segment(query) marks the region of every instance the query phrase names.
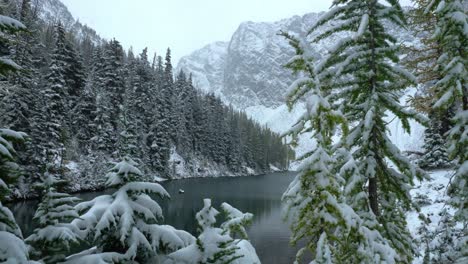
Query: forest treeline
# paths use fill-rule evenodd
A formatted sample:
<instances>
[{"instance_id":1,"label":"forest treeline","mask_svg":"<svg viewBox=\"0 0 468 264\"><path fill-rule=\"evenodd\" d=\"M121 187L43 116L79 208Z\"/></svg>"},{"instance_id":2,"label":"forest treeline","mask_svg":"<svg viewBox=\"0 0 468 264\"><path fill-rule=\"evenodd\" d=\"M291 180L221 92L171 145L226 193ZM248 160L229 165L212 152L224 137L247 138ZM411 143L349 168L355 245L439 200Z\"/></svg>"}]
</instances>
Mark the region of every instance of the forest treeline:
<instances>
[{"instance_id":1,"label":"forest treeline","mask_svg":"<svg viewBox=\"0 0 468 264\"><path fill-rule=\"evenodd\" d=\"M248 171L264 172L270 170L271 165L281 169L288 168L288 156L292 157L279 135L253 121L244 113L226 105L213 94L204 94L194 87L189 73L180 72L174 73L169 48L164 57L155 55L149 59L148 48L135 55L131 48L126 52L118 40L100 41L86 35L77 37L76 32L69 32L60 21L47 22L40 19L40 11L29 1L3 1L1 13L19 20L26 26L27 30L7 37L9 41L2 43L1 54L8 54L22 69L0 79L0 127L24 132L29 136L26 143L18 147L18 158L26 176L14 194L20 196L29 193L30 187L46 172L75 182L75 189L92 188L103 185L104 179L99 179L94 175L102 175L108 163L130 155L150 178L155 175L171 178L175 172L176 162L170 161L175 152L184 158L188 172L202 175L207 164L215 164L228 174L242 174ZM78 169L66 165L77 164Z\"/></svg>"}]
</instances>

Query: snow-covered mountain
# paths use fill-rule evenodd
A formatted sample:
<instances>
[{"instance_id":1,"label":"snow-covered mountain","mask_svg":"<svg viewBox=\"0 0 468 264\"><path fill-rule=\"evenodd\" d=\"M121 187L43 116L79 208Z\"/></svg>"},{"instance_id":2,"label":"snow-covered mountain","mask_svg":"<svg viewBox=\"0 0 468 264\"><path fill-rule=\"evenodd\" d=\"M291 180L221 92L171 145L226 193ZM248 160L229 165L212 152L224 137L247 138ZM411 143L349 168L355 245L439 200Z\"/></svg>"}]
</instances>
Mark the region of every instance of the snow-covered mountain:
<instances>
[{"instance_id":1,"label":"snow-covered mountain","mask_svg":"<svg viewBox=\"0 0 468 264\"><path fill-rule=\"evenodd\" d=\"M31 1L38 13L40 19L46 24L55 23L59 21L63 24L67 31L71 32L74 36L80 40L88 39L94 43L97 44L101 43L103 40L96 32L95 30L87 26L76 20L65 5L59 0L38 0L36 1ZM20 4L22 2L19 0L15 0Z\"/></svg>"},{"instance_id":2,"label":"snow-covered mountain","mask_svg":"<svg viewBox=\"0 0 468 264\"><path fill-rule=\"evenodd\" d=\"M177 71L184 70L193 74L193 79L197 87L203 91L215 93L227 103L231 104L235 107L246 111L251 117L280 133L285 132L302 112L303 106L299 107L290 113L284 103L285 96L290 85L295 78L290 71L283 67L294 54L293 50L282 36L277 35L281 31L286 31L303 37L311 25L320 17L322 13L310 13L302 16L296 16L271 23L261 22L245 22L240 25L229 42L215 42L182 58L177 67ZM390 125L390 133L397 146L403 149L418 149L422 140L422 127L415 125L412 135L405 135L396 119ZM389 27L390 31L403 43L414 43L418 41L411 32ZM334 44L338 36L313 47L318 54L323 54ZM297 151L302 152L301 148L307 147L302 144ZM409 90L409 94L414 90Z\"/></svg>"},{"instance_id":3,"label":"snow-covered mountain","mask_svg":"<svg viewBox=\"0 0 468 264\"><path fill-rule=\"evenodd\" d=\"M253 106L262 105L268 107L277 107L281 105L286 91L294 77L282 67L294 53L286 40L277 34L282 30L290 31L300 34L305 33L309 25L318 18L319 14L312 13L302 16L297 16L272 23L264 23L246 22L242 23L233 35L229 43L217 42L206 46L181 59L178 65L178 69L194 73L194 81L199 88L205 91L214 92L236 107L243 109ZM205 79L211 80L207 83Z\"/></svg>"}]
</instances>

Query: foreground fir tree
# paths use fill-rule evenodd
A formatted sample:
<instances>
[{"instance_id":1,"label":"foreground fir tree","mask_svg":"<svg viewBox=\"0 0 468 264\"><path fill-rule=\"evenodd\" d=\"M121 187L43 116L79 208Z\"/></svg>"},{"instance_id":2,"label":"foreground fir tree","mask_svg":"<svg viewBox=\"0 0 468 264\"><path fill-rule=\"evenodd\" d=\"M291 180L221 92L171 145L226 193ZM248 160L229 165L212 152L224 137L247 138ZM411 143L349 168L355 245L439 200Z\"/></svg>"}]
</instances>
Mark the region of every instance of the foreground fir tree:
<instances>
[{"instance_id":1,"label":"foreground fir tree","mask_svg":"<svg viewBox=\"0 0 468 264\"><path fill-rule=\"evenodd\" d=\"M468 46L468 36L467 32L468 24L468 17L466 11L466 2L458 0L433 0L427 7L427 11L433 11L437 18L437 23L434 35L434 41L439 42L442 48L442 52L437 61L437 69L443 78L436 83L437 92L437 100L433 107L436 109L455 109L455 115L452 120L453 126L448 133L449 145L448 149L451 157L456 163L455 173L449 185L448 192L451 198L448 202L456 209L455 216L455 220L459 222L463 227L462 231L455 242L456 249L451 257L454 263L464 263L468 261L468 205L467 201L468 193L468 160L467 156L468 142L468 72L467 68L468 58L466 47Z\"/></svg>"},{"instance_id":2,"label":"foreground fir tree","mask_svg":"<svg viewBox=\"0 0 468 264\"><path fill-rule=\"evenodd\" d=\"M314 73L313 52L308 44L289 34L283 33L296 51L296 56L285 66L304 77L299 78L291 87L287 102L290 109L300 100L307 99L307 110L298 121L289 133L294 141L298 140L298 135L309 134L315 141L315 148L298 159L304 160L304 164L295 180L291 184L283 196L283 201L287 207L292 226L293 235L291 240L293 244L306 239L307 243L296 255L296 261L300 261L301 257L307 250L313 254L313 263L371 263L378 260L392 263L395 254L380 234L378 230L374 230L378 224L373 216L363 215L363 219L353 209L361 210L368 203L365 199L366 195L362 193L363 182L353 159L344 148L332 145L332 137L338 128L342 130L344 137L347 133L347 125L345 117L330 104L330 87L323 85ZM355 184L343 191L346 180ZM348 200L346 194L355 199Z\"/></svg>"},{"instance_id":3,"label":"foreground fir tree","mask_svg":"<svg viewBox=\"0 0 468 264\"><path fill-rule=\"evenodd\" d=\"M80 200L67 194L57 192L56 188L61 182L55 178L51 173L46 173L39 188L43 189L43 195L38 208L33 218L37 223L38 228L35 229L33 234L26 239L26 242L32 246L32 257L46 263L57 263L63 261L67 255L67 253L71 251L71 247L79 245L80 241L77 228L69 223L79 217L78 213L74 208L74 204Z\"/></svg>"},{"instance_id":4,"label":"foreground fir tree","mask_svg":"<svg viewBox=\"0 0 468 264\"><path fill-rule=\"evenodd\" d=\"M106 185L110 188L118 188L114 194L100 196L90 201L81 203L76 206L77 211L84 213L79 218L73 221L74 225L82 230L84 236L96 247L68 258L66 263L138 263L157 262L161 256L186 246L194 242L194 238L184 231L177 230L170 226L156 224L162 217L162 210L158 203L149 194L158 195L162 198L169 198L168 194L163 187L156 183L141 182L137 181L143 177L142 172L136 167L136 163L128 157L114 166L109 173Z\"/></svg>"},{"instance_id":5,"label":"foreground fir tree","mask_svg":"<svg viewBox=\"0 0 468 264\"><path fill-rule=\"evenodd\" d=\"M165 264L203 264L207 263L226 264L240 264L244 263L255 264L259 264L260 262L256 254L255 250L247 239L247 235L244 226L250 222L253 216L250 212L245 214L226 203L222 204L223 211L226 213L227 221L221 225L221 228L215 227L216 221L216 217L219 213L212 205L210 199L204 199L204 206L196 215L197 222L200 230L200 234L194 243L169 255ZM244 239L232 239L237 233Z\"/></svg>"},{"instance_id":6,"label":"foreground fir tree","mask_svg":"<svg viewBox=\"0 0 468 264\"><path fill-rule=\"evenodd\" d=\"M327 93L331 109L338 109L353 126L340 144L350 150L350 155L341 154L337 157L347 164L346 170L339 172L347 175L344 189L350 194L358 197L346 197L347 202L362 219L365 226L372 231L364 235L371 237L376 234L383 237L382 245L389 245L391 249L386 248L371 258L364 259L356 262L372 263L384 261L410 263L415 253L412 243L412 239L407 229L404 214L412 205L409 190L415 178L421 179L425 176L423 171L413 166L390 140L387 134L387 118L388 112L400 119L406 132L410 130L409 122L410 118L420 122L426 121L415 112L400 105L399 99L405 88L415 83L415 78L409 73L398 66L398 53L395 45L396 39L387 33L383 24L386 20L397 26L404 27L405 22L403 12L397 1L382 2L377 0L358 1L354 0L334 1L331 10L321 17L312 27L309 32L312 43L318 43L324 39L341 32L347 33L310 71L317 82L330 89ZM320 246L315 259L330 261L330 256L326 253L331 251L331 258L338 258L330 246ZM314 240L331 243L331 237L320 236ZM308 90L298 90L294 96L307 94ZM332 27L322 28L323 24L333 23ZM321 168L312 170L320 173L327 172ZM381 250L385 247L369 247ZM363 194L367 201L362 201ZM366 192L361 191L366 187Z\"/></svg>"}]
</instances>

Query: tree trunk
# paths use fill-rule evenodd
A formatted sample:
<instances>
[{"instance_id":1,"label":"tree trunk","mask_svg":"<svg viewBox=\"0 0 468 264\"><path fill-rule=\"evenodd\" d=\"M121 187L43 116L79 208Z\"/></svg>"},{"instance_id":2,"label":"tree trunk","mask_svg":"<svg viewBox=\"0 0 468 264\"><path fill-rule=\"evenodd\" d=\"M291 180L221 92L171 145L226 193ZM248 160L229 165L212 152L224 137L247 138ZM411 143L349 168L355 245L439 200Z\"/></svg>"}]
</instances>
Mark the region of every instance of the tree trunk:
<instances>
[{"instance_id":1,"label":"tree trunk","mask_svg":"<svg viewBox=\"0 0 468 264\"><path fill-rule=\"evenodd\" d=\"M377 181L377 177L374 177L369 179L368 189L369 195L369 200L371 209L376 216L378 216L380 215L378 202L378 196L377 189L378 191Z\"/></svg>"}]
</instances>

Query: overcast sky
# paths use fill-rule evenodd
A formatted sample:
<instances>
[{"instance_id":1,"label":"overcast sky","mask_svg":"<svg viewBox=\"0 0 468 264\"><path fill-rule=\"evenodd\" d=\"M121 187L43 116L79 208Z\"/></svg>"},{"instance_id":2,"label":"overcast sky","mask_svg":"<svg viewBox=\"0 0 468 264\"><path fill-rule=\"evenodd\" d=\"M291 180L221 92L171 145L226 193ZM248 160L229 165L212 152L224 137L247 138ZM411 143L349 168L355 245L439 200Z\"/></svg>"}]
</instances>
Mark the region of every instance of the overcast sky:
<instances>
[{"instance_id":1,"label":"overcast sky","mask_svg":"<svg viewBox=\"0 0 468 264\"><path fill-rule=\"evenodd\" d=\"M174 66L178 62L179 58L214 41L228 41L241 22L246 21L275 21L295 15L302 15L309 12L325 11L329 8L332 0L60 0L67 6L74 17L96 30L98 34L107 39L115 38L120 41L125 48L132 46L137 55L144 47L148 47L151 52L164 53L167 47L171 47ZM410 1L404 0L404 4Z\"/></svg>"}]
</instances>

